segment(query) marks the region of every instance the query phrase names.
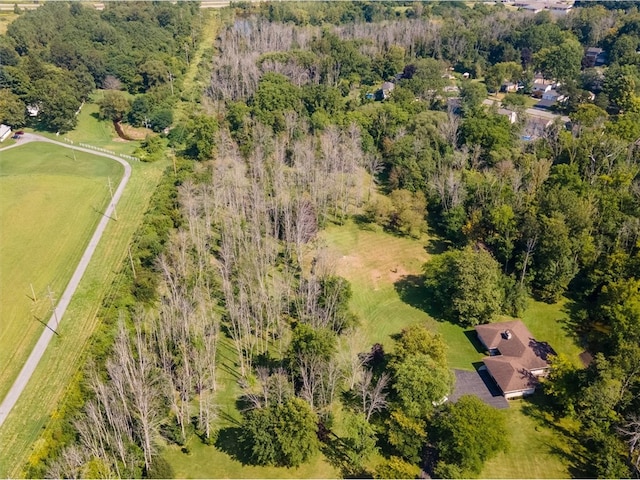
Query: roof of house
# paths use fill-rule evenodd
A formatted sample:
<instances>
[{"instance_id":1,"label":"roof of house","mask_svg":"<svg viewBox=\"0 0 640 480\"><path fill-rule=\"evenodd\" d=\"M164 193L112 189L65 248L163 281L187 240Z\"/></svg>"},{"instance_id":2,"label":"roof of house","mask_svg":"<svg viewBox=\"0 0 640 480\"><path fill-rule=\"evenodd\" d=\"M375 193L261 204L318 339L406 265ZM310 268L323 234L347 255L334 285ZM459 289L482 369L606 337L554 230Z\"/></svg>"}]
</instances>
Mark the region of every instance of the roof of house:
<instances>
[{"instance_id":1,"label":"roof of house","mask_svg":"<svg viewBox=\"0 0 640 480\"><path fill-rule=\"evenodd\" d=\"M605 51L601 48L594 47L590 47L586 50L586 54L589 55L599 55L603 53Z\"/></svg>"},{"instance_id":2,"label":"roof of house","mask_svg":"<svg viewBox=\"0 0 640 480\"><path fill-rule=\"evenodd\" d=\"M502 356L492 356L484 359L483 361L492 376L504 394L505 393L527 390L537 385L537 380L535 376L530 373L527 369L512 359L506 358Z\"/></svg>"},{"instance_id":3,"label":"roof of house","mask_svg":"<svg viewBox=\"0 0 640 480\"><path fill-rule=\"evenodd\" d=\"M3 124L0 124L0 135L2 135L6 133L11 131L11 127L7 125Z\"/></svg>"},{"instance_id":4,"label":"roof of house","mask_svg":"<svg viewBox=\"0 0 640 480\"><path fill-rule=\"evenodd\" d=\"M548 367L547 357L554 352L547 343L536 341L522 321L516 319L515 321L492 323L474 327L478 336L487 348L491 350L496 349L501 354L485 358L483 362L504 393L528 389L535 385L536 379L530 372Z\"/></svg>"},{"instance_id":5,"label":"roof of house","mask_svg":"<svg viewBox=\"0 0 640 480\"><path fill-rule=\"evenodd\" d=\"M549 108L553 106L557 103L556 99L543 99L534 105L535 108Z\"/></svg>"},{"instance_id":6,"label":"roof of house","mask_svg":"<svg viewBox=\"0 0 640 480\"><path fill-rule=\"evenodd\" d=\"M384 82L382 85L381 89L384 91L390 91L394 89L395 87L394 83L390 82Z\"/></svg>"}]
</instances>

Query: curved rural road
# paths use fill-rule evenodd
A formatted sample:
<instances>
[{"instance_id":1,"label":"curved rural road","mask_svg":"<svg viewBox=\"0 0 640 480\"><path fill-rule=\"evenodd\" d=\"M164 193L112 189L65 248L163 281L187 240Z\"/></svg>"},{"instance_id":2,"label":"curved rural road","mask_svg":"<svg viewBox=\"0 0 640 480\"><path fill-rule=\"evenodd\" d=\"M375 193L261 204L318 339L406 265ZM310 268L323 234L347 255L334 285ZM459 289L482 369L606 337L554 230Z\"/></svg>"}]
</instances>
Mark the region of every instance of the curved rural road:
<instances>
[{"instance_id":1,"label":"curved rural road","mask_svg":"<svg viewBox=\"0 0 640 480\"><path fill-rule=\"evenodd\" d=\"M58 326L92 257L102 235L131 175L131 166L120 157L56 141L39 135L27 133L14 145L0 150L6 150L30 142L35 141L51 143L68 148L112 159L122 164L125 170L124 175L98 225L77 267L45 328L13 385L0 405L0 426L2 425L24 389L35 370Z\"/></svg>"}]
</instances>

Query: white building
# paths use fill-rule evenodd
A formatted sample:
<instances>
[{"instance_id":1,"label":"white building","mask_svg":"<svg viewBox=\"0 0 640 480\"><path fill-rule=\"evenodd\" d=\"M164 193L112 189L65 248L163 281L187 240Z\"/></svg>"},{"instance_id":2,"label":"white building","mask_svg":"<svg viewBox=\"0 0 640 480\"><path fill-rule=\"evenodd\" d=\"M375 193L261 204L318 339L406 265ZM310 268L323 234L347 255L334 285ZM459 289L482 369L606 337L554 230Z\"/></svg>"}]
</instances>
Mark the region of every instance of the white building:
<instances>
[{"instance_id":1,"label":"white building","mask_svg":"<svg viewBox=\"0 0 640 480\"><path fill-rule=\"evenodd\" d=\"M8 126L4 124L0 124L0 142L2 142L11 135L11 127Z\"/></svg>"}]
</instances>

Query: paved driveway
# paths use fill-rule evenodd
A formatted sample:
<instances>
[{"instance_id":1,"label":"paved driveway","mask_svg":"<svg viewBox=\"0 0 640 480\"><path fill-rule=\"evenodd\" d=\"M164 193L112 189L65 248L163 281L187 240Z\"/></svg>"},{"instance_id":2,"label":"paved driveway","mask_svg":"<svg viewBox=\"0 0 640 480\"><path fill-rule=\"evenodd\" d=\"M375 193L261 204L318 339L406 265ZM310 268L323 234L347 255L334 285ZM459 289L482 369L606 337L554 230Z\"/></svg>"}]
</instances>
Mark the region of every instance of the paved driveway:
<instances>
[{"instance_id":1,"label":"paved driveway","mask_svg":"<svg viewBox=\"0 0 640 480\"><path fill-rule=\"evenodd\" d=\"M449 396L449 400L454 402L463 395L473 395L478 397L485 403L499 409L509 408L508 401L502 396L500 391L494 380L490 376L486 369L476 371L458 370L454 370L456 382L453 394Z\"/></svg>"}]
</instances>

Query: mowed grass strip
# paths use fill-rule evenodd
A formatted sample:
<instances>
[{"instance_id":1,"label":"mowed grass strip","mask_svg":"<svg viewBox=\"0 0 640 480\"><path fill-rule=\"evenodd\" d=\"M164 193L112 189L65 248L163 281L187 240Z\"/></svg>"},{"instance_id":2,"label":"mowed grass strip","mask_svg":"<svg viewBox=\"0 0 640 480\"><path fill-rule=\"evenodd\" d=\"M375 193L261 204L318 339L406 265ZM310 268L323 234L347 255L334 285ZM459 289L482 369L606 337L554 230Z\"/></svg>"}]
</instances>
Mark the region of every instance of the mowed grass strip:
<instances>
[{"instance_id":1,"label":"mowed grass strip","mask_svg":"<svg viewBox=\"0 0 640 480\"><path fill-rule=\"evenodd\" d=\"M110 177L115 189L122 176L124 168L115 161L81 152L72 153L69 149L48 144L33 142L0 153L0 296L3 300L0 304L0 400L5 396L45 327L38 320L47 323L52 311L48 290L52 291L54 304L60 298L98 223L110 197L107 181Z\"/></svg>"},{"instance_id":2,"label":"mowed grass strip","mask_svg":"<svg viewBox=\"0 0 640 480\"><path fill-rule=\"evenodd\" d=\"M0 477L18 478L30 455L37 455L43 441L40 437L42 430L55 410L71 379L80 367L80 360L89 339L99 319L97 313L103 298L110 292L116 273L126 260L127 248L149 205L149 201L161 177L169 162L165 160L154 164L132 163L133 170L132 175L117 208L118 220L109 223L92 259L68 308L60 329L60 337L55 337L49 345L34 375L14 408L0 430Z\"/></svg>"}]
</instances>

